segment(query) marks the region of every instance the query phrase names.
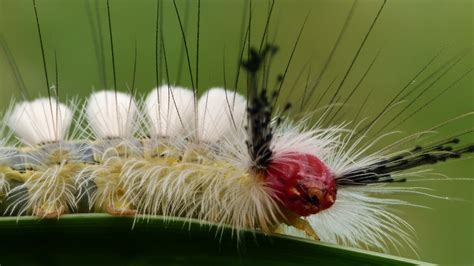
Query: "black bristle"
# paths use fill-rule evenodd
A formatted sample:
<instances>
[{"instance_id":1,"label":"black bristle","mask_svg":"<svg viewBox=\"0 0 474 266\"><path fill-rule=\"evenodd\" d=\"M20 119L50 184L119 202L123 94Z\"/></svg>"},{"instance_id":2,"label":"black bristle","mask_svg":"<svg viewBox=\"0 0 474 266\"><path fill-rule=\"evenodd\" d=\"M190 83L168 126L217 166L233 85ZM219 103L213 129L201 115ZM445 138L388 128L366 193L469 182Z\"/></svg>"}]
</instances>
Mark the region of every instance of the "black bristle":
<instances>
[{"instance_id":1,"label":"black bristle","mask_svg":"<svg viewBox=\"0 0 474 266\"><path fill-rule=\"evenodd\" d=\"M247 109L248 121L248 127L246 127L249 137L246 143L254 165L252 166L256 169L265 169L269 163L272 156L271 143L273 136L273 131L272 116L274 109L267 92L266 88L259 88L257 78L260 70L268 56L273 56L278 50L276 46L271 45L267 45L259 51L250 48L248 61L242 61L242 66L248 73L249 78L248 82L249 104ZM278 93L274 91L271 95L272 100L278 97ZM287 111L291 105L287 104L283 111ZM276 117L277 124L279 124L282 118Z\"/></svg>"},{"instance_id":2,"label":"black bristle","mask_svg":"<svg viewBox=\"0 0 474 266\"><path fill-rule=\"evenodd\" d=\"M474 152L474 145L470 145L462 147L443 146L447 144L456 144L460 143L459 139L454 139L438 145L424 148L420 146L415 147L410 154L397 155L392 157L365 167L337 177L338 186L347 186L364 185L376 183L405 182L407 179L394 179L392 174L402 171L426 165L436 164L440 162L445 162L451 159L456 159L461 158L463 154Z\"/></svg>"}]
</instances>

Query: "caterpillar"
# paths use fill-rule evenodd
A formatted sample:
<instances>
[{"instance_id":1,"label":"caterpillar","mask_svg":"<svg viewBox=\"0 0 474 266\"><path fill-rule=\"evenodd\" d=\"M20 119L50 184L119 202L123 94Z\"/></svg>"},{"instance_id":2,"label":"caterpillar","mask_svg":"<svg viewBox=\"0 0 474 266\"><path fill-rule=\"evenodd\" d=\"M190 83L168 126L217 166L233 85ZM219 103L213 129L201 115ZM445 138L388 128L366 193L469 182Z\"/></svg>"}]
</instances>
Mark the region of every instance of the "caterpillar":
<instances>
[{"instance_id":1,"label":"caterpillar","mask_svg":"<svg viewBox=\"0 0 474 266\"><path fill-rule=\"evenodd\" d=\"M132 81L129 89L119 89L115 33L114 0L103 3L97 11L106 25L110 47L101 51L100 46L108 46L105 40L95 40L98 61L106 52L111 54L112 75L106 71L106 62L100 62L101 80L108 74L113 78L85 100L60 101L63 90L58 81L60 77L57 59L61 60L62 53L54 52L54 65L45 42L42 8L46 1L34 1L31 6L36 23L48 96L12 103L1 124L3 134L0 152L0 198L4 215L34 215L39 219L56 218L68 213L101 212L144 219L156 216L196 219L229 226L237 231L245 229L271 234L276 233L293 234L322 241L385 251L402 247L416 249L411 225L390 209L397 206L422 205L405 201L399 194L436 197L422 188L403 185L425 173L426 166L467 158L474 149L467 135L473 132L468 127L423 143L425 135L449 125L471 119L471 113L467 112L428 127L423 131L391 141L383 147L374 148L402 123L466 79L472 72L463 70L449 83L432 95L434 84L466 57L463 53L438 64L439 53L433 56L404 82L382 109L367 114L363 107L372 100L370 91L363 95L361 107L353 113L344 109L359 92L377 59L378 54L350 87L346 83L371 35L372 30L391 3L381 0L375 11L346 71L335 77L327 77L326 67L330 65L361 1L349 3L333 47L319 64L322 68L313 73L309 65L298 68L292 64L310 16L303 18L286 51L271 39L269 30L275 10L284 1L269 1L264 4L249 1L244 3L245 24L241 28L235 81L245 85L228 86L225 56L218 86L205 87L197 80L205 74L199 67L206 59L199 53L201 12L207 12L200 0L196 4L196 58L193 66L190 36L186 32L183 8L178 1L156 1L156 22L149 32L153 37L153 70L144 70L155 82L150 92L140 94L136 90L136 49L134 59ZM189 72L189 85L182 85L169 74L173 60L184 62L181 68ZM299 71L294 83L304 88L302 95L290 106L285 96L291 94L290 79L293 66ZM175 59L167 38L180 38L180 59ZM263 8L264 19L260 29L253 15L257 8ZM289 53L283 67L274 72L279 54ZM164 35L171 16L174 20L176 33ZM306 83L301 81L300 75L307 75ZM16 68L14 60L10 60L12 70ZM418 104L421 96L430 96ZM99 24L93 31L104 30ZM55 80L47 76L54 72Z\"/></svg>"}]
</instances>

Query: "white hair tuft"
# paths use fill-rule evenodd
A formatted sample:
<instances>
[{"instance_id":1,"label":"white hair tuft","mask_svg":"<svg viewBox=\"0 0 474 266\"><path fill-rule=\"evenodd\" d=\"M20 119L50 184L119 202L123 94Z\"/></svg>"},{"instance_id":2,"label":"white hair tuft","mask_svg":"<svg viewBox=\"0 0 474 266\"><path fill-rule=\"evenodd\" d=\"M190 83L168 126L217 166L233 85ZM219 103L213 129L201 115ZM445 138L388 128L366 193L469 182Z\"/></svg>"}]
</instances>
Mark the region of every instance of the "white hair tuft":
<instances>
[{"instance_id":1,"label":"white hair tuft","mask_svg":"<svg viewBox=\"0 0 474 266\"><path fill-rule=\"evenodd\" d=\"M20 139L23 143L32 145L36 144L59 141L64 139L72 122L73 114L70 108L53 98L40 98L30 102L27 101L16 104L12 111L7 115L7 124Z\"/></svg>"},{"instance_id":2,"label":"white hair tuft","mask_svg":"<svg viewBox=\"0 0 474 266\"><path fill-rule=\"evenodd\" d=\"M193 92L184 88L164 85L154 89L148 94L145 103L145 109L151 123L150 130L153 135L166 136L173 136L185 133L192 129L194 109L194 96Z\"/></svg>"},{"instance_id":3,"label":"white hair tuft","mask_svg":"<svg viewBox=\"0 0 474 266\"><path fill-rule=\"evenodd\" d=\"M243 126L246 116L246 108L247 104L245 98L239 94L219 88L212 88L202 95L198 103L198 130L197 130L199 139L206 141L217 141L239 128Z\"/></svg>"},{"instance_id":4,"label":"white hair tuft","mask_svg":"<svg viewBox=\"0 0 474 266\"><path fill-rule=\"evenodd\" d=\"M137 116L137 106L132 96L126 93L105 90L103 91L95 92L89 97L86 109L87 118L91 128L97 138L116 137L131 137L135 131L137 124L136 120Z\"/></svg>"}]
</instances>

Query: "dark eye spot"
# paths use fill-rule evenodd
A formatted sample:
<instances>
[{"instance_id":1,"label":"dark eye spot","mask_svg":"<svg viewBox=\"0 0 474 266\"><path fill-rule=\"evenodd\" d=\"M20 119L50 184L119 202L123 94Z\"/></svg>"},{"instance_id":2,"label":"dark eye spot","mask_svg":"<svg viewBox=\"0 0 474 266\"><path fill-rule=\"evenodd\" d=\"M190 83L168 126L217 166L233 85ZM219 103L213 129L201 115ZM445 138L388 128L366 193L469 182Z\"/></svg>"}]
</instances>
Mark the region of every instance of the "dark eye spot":
<instances>
[{"instance_id":1,"label":"dark eye spot","mask_svg":"<svg viewBox=\"0 0 474 266\"><path fill-rule=\"evenodd\" d=\"M317 205L319 202L319 198L316 196L311 196L313 197L309 197L310 201L311 204L313 205Z\"/></svg>"}]
</instances>

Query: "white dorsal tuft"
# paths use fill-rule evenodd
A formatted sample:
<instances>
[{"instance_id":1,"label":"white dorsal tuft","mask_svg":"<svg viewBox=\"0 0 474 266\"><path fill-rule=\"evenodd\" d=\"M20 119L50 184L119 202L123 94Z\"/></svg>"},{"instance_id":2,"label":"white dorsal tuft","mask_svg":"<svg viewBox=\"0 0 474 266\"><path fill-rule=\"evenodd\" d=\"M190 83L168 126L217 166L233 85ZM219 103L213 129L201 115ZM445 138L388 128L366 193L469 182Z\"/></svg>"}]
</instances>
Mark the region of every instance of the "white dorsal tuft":
<instances>
[{"instance_id":1,"label":"white dorsal tuft","mask_svg":"<svg viewBox=\"0 0 474 266\"><path fill-rule=\"evenodd\" d=\"M130 137L133 135L137 126L137 106L132 96L126 93L105 90L103 91L95 92L88 99L86 110L87 117L90 127L97 138Z\"/></svg>"},{"instance_id":2,"label":"white dorsal tuft","mask_svg":"<svg viewBox=\"0 0 474 266\"><path fill-rule=\"evenodd\" d=\"M152 90L147 97L145 104L146 111L151 123L150 131L155 136L174 136L179 134L188 133L192 128L194 116L194 96L193 92L187 89L165 85L164 85Z\"/></svg>"},{"instance_id":3,"label":"white dorsal tuft","mask_svg":"<svg viewBox=\"0 0 474 266\"><path fill-rule=\"evenodd\" d=\"M246 116L246 101L244 97L239 94L219 88L212 88L200 97L198 104L198 135L201 140L208 141L217 141L223 138L228 134L243 126Z\"/></svg>"},{"instance_id":4,"label":"white dorsal tuft","mask_svg":"<svg viewBox=\"0 0 474 266\"><path fill-rule=\"evenodd\" d=\"M13 109L8 115L7 120L7 124L20 139L23 143L32 145L37 144L60 141L65 138L72 121L73 113L69 107L61 103L58 103L56 99L52 98L40 98L30 102L27 101L16 104Z\"/></svg>"}]
</instances>

